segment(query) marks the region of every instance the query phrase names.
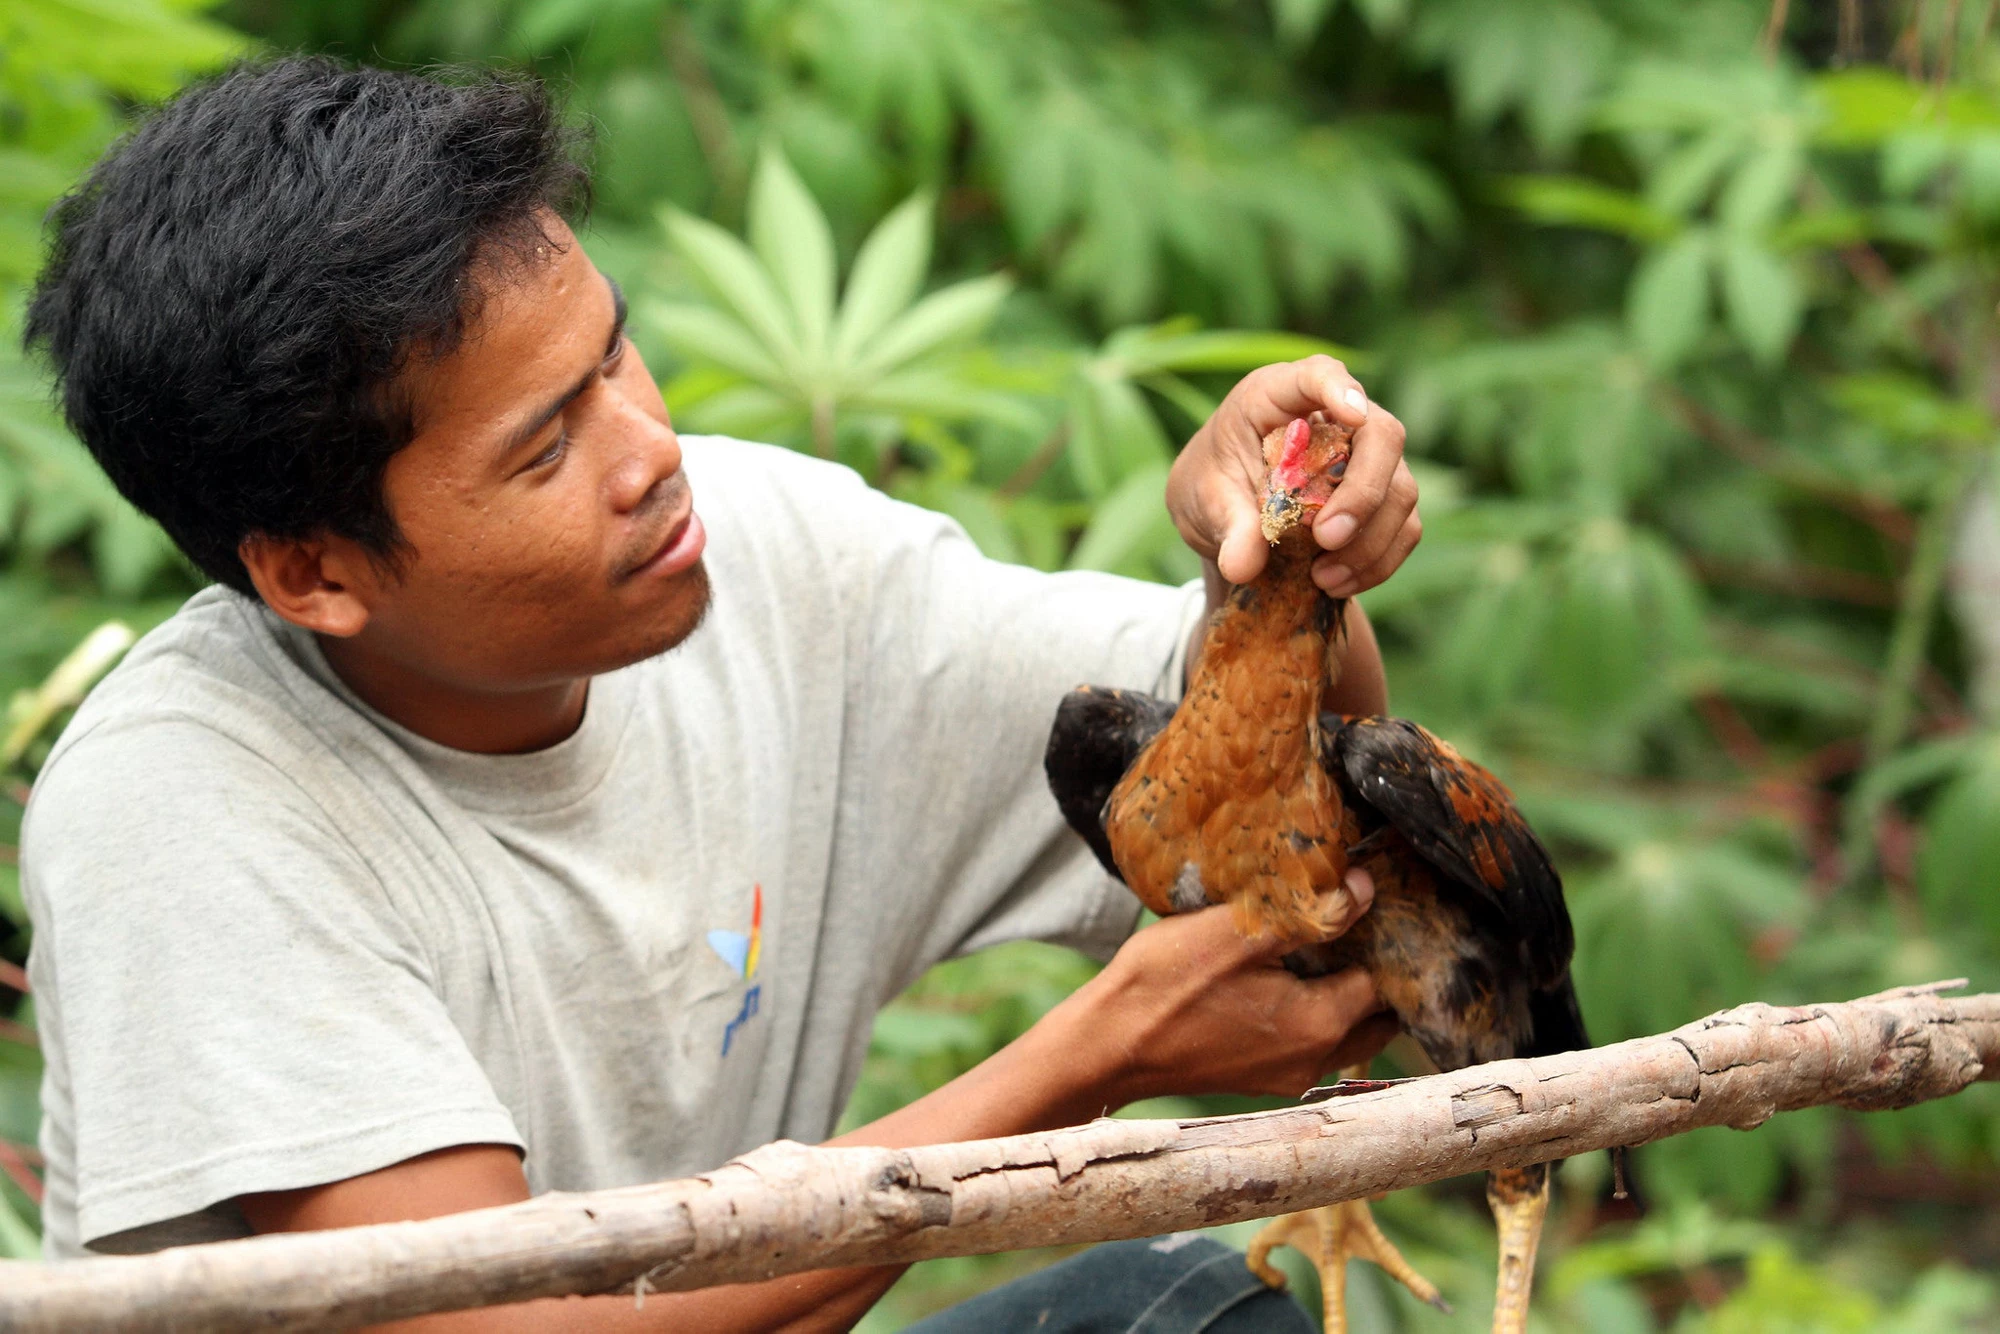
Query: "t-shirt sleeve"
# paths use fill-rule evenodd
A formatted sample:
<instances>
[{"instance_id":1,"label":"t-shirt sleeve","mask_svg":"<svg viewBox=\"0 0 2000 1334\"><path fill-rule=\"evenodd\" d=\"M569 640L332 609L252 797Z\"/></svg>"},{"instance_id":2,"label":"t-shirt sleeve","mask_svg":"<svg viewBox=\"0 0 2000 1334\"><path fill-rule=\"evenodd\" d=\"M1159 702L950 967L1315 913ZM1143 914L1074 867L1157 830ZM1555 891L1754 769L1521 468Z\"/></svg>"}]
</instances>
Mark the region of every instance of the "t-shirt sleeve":
<instances>
[{"instance_id":1,"label":"t-shirt sleeve","mask_svg":"<svg viewBox=\"0 0 2000 1334\"><path fill-rule=\"evenodd\" d=\"M871 566L863 651L850 655L860 720L853 758L871 847L868 875L898 948L892 992L939 959L1021 937L1053 941L1105 958L1129 935L1137 920L1138 901L1104 870L1063 820L1047 785L1041 761L1057 707L1065 693L1083 683L1131 688L1179 698L1186 642L1205 609L1200 586L1172 587L1092 572L1048 573L985 558L956 522L863 489L829 508L866 523Z\"/></svg>"},{"instance_id":2,"label":"t-shirt sleeve","mask_svg":"<svg viewBox=\"0 0 2000 1334\"><path fill-rule=\"evenodd\" d=\"M110 726L66 747L37 783L24 830L23 884L36 930L31 962L46 1060L45 1099L67 1106L68 1161L77 1163L75 1237L129 1251L203 1232L187 1224L242 1193L301 1187L355 1176L443 1146L523 1141L437 996L424 952L393 911L376 877L333 820L274 764L195 720Z\"/></svg>"}]
</instances>

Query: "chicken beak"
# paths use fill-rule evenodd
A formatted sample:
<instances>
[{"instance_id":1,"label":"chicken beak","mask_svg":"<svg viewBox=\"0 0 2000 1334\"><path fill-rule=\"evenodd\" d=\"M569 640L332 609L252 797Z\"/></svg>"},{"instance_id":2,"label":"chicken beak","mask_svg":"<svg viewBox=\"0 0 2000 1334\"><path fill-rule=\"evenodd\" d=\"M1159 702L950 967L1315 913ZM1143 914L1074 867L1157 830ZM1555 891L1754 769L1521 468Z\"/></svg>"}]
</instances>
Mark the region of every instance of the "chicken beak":
<instances>
[{"instance_id":1,"label":"chicken beak","mask_svg":"<svg viewBox=\"0 0 2000 1334\"><path fill-rule=\"evenodd\" d=\"M1348 456L1344 453L1332 460L1323 473L1313 477L1301 488L1289 488L1274 483L1269 486L1260 514L1260 527L1267 542L1275 545L1286 532L1296 526L1308 524L1330 498L1348 466Z\"/></svg>"},{"instance_id":2,"label":"chicken beak","mask_svg":"<svg viewBox=\"0 0 2000 1334\"><path fill-rule=\"evenodd\" d=\"M1304 508L1297 494L1287 488L1273 487L1268 493L1260 514L1260 528L1267 542L1275 546L1284 533L1301 521Z\"/></svg>"}]
</instances>

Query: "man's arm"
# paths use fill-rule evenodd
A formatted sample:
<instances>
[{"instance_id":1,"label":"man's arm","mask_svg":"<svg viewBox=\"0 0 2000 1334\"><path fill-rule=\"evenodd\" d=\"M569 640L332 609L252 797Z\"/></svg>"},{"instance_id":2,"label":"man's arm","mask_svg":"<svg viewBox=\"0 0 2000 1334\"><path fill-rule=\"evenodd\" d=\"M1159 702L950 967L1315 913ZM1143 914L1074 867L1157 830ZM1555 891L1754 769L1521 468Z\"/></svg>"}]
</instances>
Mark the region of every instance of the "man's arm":
<instances>
[{"instance_id":1,"label":"man's arm","mask_svg":"<svg viewBox=\"0 0 2000 1334\"><path fill-rule=\"evenodd\" d=\"M1297 1094L1326 1072L1370 1057L1395 1031L1365 975L1357 971L1305 981L1280 966L1276 942L1242 940L1227 910L1209 910L1164 920L1136 933L1102 971L1012 1044L941 1089L831 1143L897 1147L990 1137L1077 1124L1143 1097L1228 1091ZM684 1330L813 1332L846 1330L895 1282L901 1265L812 1272L761 1283L651 1296L636 1311L631 1296L560 1299L417 1319L382 1328L418 1334ZM518 1202L529 1194L517 1154L505 1145L470 1145L448 1149L325 1186L239 1197L244 1214L259 1232L325 1229L426 1217ZM1353 886L1364 908L1373 886Z\"/></svg>"}]
</instances>

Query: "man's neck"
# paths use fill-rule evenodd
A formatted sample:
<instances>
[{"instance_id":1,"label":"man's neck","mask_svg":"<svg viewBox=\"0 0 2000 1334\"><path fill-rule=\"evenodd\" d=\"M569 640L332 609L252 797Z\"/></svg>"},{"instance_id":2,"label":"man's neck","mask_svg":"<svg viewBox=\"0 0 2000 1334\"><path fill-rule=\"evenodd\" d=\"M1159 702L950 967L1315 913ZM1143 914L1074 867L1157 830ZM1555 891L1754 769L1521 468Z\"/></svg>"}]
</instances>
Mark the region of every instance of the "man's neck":
<instances>
[{"instance_id":1,"label":"man's neck","mask_svg":"<svg viewBox=\"0 0 2000 1334\"><path fill-rule=\"evenodd\" d=\"M352 639L315 636L330 667L362 700L384 716L424 738L450 748L483 754L518 754L544 749L570 737L582 723L588 690L588 678L502 694L473 691L443 683L370 652Z\"/></svg>"}]
</instances>

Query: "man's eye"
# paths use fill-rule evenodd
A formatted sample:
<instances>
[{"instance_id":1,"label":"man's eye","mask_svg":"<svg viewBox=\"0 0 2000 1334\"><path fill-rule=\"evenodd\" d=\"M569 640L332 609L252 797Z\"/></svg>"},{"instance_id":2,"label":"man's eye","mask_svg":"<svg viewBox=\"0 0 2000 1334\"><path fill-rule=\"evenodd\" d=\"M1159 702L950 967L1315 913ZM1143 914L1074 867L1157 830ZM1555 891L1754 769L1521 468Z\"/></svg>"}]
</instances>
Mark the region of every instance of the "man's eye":
<instances>
[{"instance_id":1,"label":"man's eye","mask_svg":"<svg viewBox=\"0 0 2000 1334\"><path fill-rule=\"evenodd\" d=\"M560 432L548 447L527 465L530 471L552 466L560 460L566 451L568 441L566 432Z\"/></svg>"}]
</instances>

